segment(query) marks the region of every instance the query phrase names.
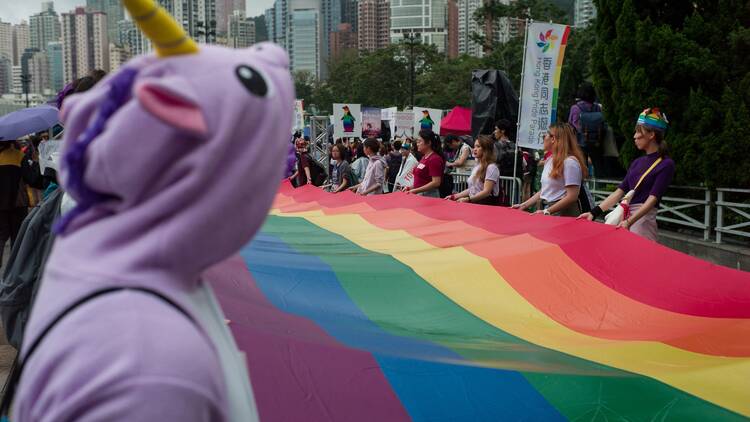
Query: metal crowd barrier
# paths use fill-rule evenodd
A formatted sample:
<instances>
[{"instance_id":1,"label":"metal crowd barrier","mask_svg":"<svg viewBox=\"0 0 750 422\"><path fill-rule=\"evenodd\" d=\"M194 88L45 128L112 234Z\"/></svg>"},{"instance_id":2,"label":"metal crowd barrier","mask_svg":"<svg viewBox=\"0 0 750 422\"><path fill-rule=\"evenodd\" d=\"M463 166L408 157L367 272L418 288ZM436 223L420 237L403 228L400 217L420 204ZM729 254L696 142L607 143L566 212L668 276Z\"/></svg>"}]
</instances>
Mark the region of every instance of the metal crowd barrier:
<instances>
[{"instance_id":1,"label":"metal crowd barrier","mask_svg":"<svg viewBox=\"0 0 750 422\"><path fill-rule=\"evenodd\" d=\"M512 200L512 204L520 203L520 197L522 190L522 182L520 178L515 178L508 176L500 176L500 184L501 190L510 196L510 192L515 192L515 197ZM454 193L460 192L468 188L468 179L470 175L470 172L452 172L454 187ZM513 185L515 182L515 191L513 189Z\"/></svg>"}]
</instances>

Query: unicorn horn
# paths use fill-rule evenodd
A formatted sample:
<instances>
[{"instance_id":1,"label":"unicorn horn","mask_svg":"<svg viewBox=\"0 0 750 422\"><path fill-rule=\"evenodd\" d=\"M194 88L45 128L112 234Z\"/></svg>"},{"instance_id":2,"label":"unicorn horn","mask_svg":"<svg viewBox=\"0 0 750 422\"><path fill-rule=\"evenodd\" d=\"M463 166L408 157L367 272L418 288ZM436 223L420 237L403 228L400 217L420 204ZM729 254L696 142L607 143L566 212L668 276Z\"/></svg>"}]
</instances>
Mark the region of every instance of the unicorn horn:
<instances>
[{"instance_id":1,"label":"unicorn horn","mask_svg":"<svg viewBox=\"0 0 750 422\"><path fill-rule=\"evenodd\" d=\"M187 54L193 54L199 51L198 46L185 32L183 28L177 23L167 11L152 0L123 0L123 4L146 37L152 41L158 56L164 57Z\"/></svg>"}]
</instances>

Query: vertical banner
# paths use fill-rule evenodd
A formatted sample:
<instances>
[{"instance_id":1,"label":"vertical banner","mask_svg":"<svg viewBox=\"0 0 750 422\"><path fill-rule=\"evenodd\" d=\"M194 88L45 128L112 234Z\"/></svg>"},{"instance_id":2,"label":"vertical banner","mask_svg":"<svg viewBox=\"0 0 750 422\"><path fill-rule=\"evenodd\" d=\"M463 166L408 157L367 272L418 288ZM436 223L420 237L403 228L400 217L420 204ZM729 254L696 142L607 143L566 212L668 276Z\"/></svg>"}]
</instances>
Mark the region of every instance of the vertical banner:
<instances>
[{"instance_id":1,"label":"vertical banner","mask_svg":"<svg viewBox=\"0 0 750 422\"><path fill-rule=\"evenodd\" d=\"M524 66L520 118L519 116L518 146L537 149L541 149L543 144L543 135L550 125L557 120L557 106L561 71L570 28L564 25L534 22L528 26Z\"/></svg>"},{"instance_id":2,"label":"vertical banner","mask_svg":"<svg viewBox=\"0 0 750 422\"><path fill-rule=\"evenodd\" d=\"M413 129L414 125L413 120L413 112L396 112L394 117L395 123L395 131L392 131L392 137L400 137L398 138L413 137Z\"/></svg>"},{"instance_id":3,"label":"vertical banner","mask_svg":"<svg viewBox=\"0 0 750 422\"><path fill-rule=\"evenodd\" d=\"M294 111L293 132L300 131L304 129L304 101L297 99L295 102Z\"/></svg>"},{"instance_id":4,"label":"vertical banner","mask_svg":"<svg viewBox=\"0 0 750 422\"><path fill-rule=\"evenodd\" d=\"M390 129L391 137L395 136L395 115L398 110L397 107L386 108L381 110L381 120L387 121Z\"/></svg>"},{"instance_id":5,"label":"vertical banner","mask_svg":"<svg viewBox=\"0 0 750 422\"><path fill-rule=\"evenodd\" d=\"M431 130L438 135L440 131L440 122L442 118L442 110L420 107L415 107L413 110L413 124L415 137L419 132L421 130Z\"/></svg>"},{"instance_id":6,"label":"vertical banner","mask_svg":"<svg viewBox=\"0 0 750 422\"><path fill-rule=\"evenodd\" d=\"M381 108L365 107L362 110L362 138L378 138L381 134Z\"/></svg>"},{"instance_id":7,"label":"vertical banner","mask_svg":"<svg viewBox=\"0 0 750 422\"><path fill-rule=\"evenodd\" d=\"M334 118L334 138L337 139L347 137L360 137L362 132L362 125L361 104L348 104L342 103L340 104L333 104Z\"/></svg>"}]
</instances>

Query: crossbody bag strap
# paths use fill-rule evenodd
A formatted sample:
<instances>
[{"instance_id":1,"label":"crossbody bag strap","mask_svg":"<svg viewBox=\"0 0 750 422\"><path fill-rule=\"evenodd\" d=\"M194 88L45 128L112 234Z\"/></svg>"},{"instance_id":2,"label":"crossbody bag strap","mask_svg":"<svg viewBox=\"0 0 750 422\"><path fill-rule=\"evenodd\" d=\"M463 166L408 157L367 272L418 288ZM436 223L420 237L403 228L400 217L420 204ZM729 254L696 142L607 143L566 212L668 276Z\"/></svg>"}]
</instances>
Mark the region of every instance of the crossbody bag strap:
<instances>
[{"instance_id":1,"label":"crossbody bag strap","mask_svg":"<svg viewBox=\"0 0 750 422\"><path fill-rule=\"evenodd\" d=\"M633 189L634 191L637 190L640 185L648 174L663 160L660 156L643 174L638 181L636 185Z\"/></svg>"},{"instance_id":2,"label":"crossbody bag strap","mask_svg":"<svg viewBox=\"0 0 750 422\"><path fill-rule=\"evenodd\" d=\"M43 340L50 331L66 316L83 304L97 297L116 292L123 291L133 291L145 293L158 298L165 302L182 314L195 325L198 325L197 321L181 306L169 298L157 291L151 289L140 287L112 287L95 291L77 300L66 308L53 320L48 324L36 338L31 345L23 358L18 358L8 377L8 379L0 407L0 422L8 421L9 411L26 362L28 362Z\"/></svg>"}]
</instances>

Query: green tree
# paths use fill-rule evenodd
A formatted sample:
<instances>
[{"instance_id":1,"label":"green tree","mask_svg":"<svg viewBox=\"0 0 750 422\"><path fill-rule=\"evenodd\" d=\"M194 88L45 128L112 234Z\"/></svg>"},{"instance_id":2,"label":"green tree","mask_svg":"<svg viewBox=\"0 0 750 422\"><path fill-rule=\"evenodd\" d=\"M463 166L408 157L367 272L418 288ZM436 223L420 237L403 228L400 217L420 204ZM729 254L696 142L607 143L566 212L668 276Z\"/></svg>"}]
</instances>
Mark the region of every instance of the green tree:
<instances>
[{"instance_id":1,"label":"green tree","mask_svg":"<svg viewBox=\"0 0 750 422\"><path fill-rule=\"evenodd\" d=\"M345 101L378 107L397 106L403 108L410 105L410 61L412 56L415 64L415 95L425 93L425 85L429 79L426 75L431 73L435 64L440 63L443 59L434 46L416 44L413 49L403 44L395 44L371 53L347 55L332 63L329 68L330 74L328 80L320 84L313 94L321 109L330 110L330 104L324 101L338 102Z\"/></svg>"},{"instance_id":2,"label":"green tree","mask_svg":"<svg viewBox=\"0 0 750 422\"><path fill-rule=\"evenodd\" d=\"M482 60L468 55L464 55L456 59L443 58L432 65L431 71L422 74L419 80L420 90L416 96L416 103L424 106L445 109L450 109L456 106L471 107L471 76L473 70L484 67Z\"/></svg>"},{"instance_id":3,"label":"green tree","mask_svg":"<svg viewBox=\"0 0 750 422\"><path fill-rule=\"evenodd\" d=\"M608 121L621 133L630 136L637 116L645 107L660 106L672 121L667 139L677 166L677 183L684 184L704 183L710 186L750 186L750 161L741 159L750 147L750 139L744 135L750 129L747 102L750 86L750 35L747 28L750 21L750 11L745 0L703 0L687 2L675 0L655 2L651 0L597 0L596 42L592 54L592 72L595 85L604 105ZM638 154L631 141L622 146L621 157L626 166Z\"/></svg>"}]
</instances>

